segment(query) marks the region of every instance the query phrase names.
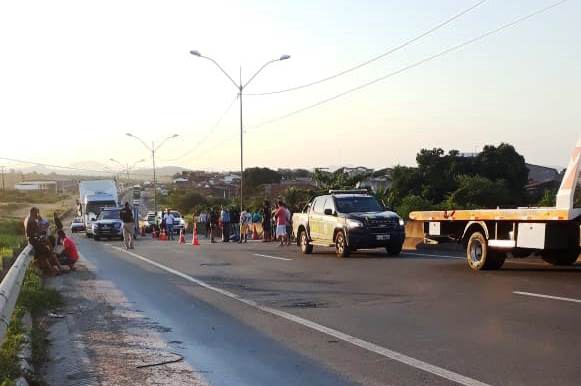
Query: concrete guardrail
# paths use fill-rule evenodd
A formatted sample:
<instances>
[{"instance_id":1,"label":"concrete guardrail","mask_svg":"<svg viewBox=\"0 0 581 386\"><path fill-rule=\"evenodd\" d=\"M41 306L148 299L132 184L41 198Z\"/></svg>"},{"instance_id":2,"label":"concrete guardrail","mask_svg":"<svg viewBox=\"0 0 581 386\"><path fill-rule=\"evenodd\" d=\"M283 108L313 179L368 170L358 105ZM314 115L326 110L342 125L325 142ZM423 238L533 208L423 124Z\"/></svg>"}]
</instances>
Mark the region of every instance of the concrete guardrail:
<instances>
[{"instance_id":1,"label":"concrete guardrail","mask_svg":"<svg viewBox=\"0 0 581 386\"><path fill-rule=\"evenodd\" d=\"M18 257L0 284L0 345L3 342L6 331L11 319L26 271L33 257L33 249L31 245L27 245Z\"/></svg>"}]
</instances>

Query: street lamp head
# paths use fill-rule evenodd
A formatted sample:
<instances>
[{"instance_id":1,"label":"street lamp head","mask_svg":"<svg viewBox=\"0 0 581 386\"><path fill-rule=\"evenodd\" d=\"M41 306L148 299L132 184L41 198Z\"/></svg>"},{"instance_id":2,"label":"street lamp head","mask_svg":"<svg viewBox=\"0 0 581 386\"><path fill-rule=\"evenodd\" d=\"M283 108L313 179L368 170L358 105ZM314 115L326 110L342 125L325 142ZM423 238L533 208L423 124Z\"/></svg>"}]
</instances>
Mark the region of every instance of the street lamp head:
<instances>
[{"instance_id":1,"label":"street lamp head","mask_svg":"<svg viewBox=\"0 0 581 386\"><path fill-rule=\"evenodd\" d=\"M197 50L190 50L190 54L196 56L200 57L202 56L200 52Z\"/></svg>"},{"instance_id":2,"label":"street lamp head","mask_svg":"<svg viewBox=\"0 0 581 386\"><path fill-rule=\"evenodd\" d=\"M130 133L126 133L126 136L132 137L134 136Z\"/></svg>"},{"instance_id":3,"label":"street lamp head","mask_svg":"<svg viewBox=\"0 0 581 386\"><path fill-rule=\"evenodd\" d=\"M179 136L178 134L174 134L171 138L175 138Z\"/></svg>"},{"instance_id":4,"label":"street lamp head","mask_svg":"<svg viewBox=\"0 0 581 386\"><path fill-rule=\"evenodd\" d=\"M290 59L291 57L290 55L284 54L286 55L282 55L279 60L282 60L280 61Z\"/></svg>"},{"instance_id":5,"label":"street lamp head","mask_svg":"<svg viewBox=\"0 0 581 386\"><path fill-rule=\"evenodd\" d=\"M115 162L117 162L115 159L111 158L110 157L110 161Z\"/></svg>"}]
</instances>

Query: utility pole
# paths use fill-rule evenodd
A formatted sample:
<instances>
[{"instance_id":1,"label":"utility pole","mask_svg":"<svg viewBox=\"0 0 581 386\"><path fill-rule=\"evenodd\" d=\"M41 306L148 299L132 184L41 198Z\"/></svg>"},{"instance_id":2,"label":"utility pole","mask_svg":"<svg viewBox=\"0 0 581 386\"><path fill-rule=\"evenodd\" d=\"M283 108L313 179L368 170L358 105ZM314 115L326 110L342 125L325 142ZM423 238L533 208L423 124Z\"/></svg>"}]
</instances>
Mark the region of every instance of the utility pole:
<instances>
[{"instance_id":1,"label":"utility pole","mask_svg":"<svg viewBox=\"0 0 581 386\"><path fill-rule=\"evenodd\" d=\"M2 182L2 191L5 192L5 175L4 170L5 172L5 168L4 166L0 166L1 170Z\"/></svg>"}]
</instances>

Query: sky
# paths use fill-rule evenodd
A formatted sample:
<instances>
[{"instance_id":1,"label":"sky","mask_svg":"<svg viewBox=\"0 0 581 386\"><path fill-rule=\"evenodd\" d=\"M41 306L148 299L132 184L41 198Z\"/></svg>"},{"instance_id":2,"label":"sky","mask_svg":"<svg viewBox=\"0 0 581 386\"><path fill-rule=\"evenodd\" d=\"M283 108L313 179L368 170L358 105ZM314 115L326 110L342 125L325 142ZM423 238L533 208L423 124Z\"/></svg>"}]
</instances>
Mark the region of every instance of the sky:
<instances>
[{"instance_id":1,"label":"sky","mask_svg":"<svg viewBox=\"0 0 581 386\"><path fill-rule=\"evenodd\" d=\"M139 141L124 134L131 133L156 146L172 134L179 134L157 150L157 165L176 165L194 169L235 170L240 168L240 113L236 88L211 61L188 54L193 48L218 62L238 83L241 74L243 83L266 62L287 53L292 59L270 63L243 91L248 94L285 89L324 78L365 61L407 41L479 2L475 0L280 1L254 0L239 1L57 0L49 1L0 1L0 156L63 165L83 165L94 161L117 168L110 158L125 164L146 158L145 167L151 162L150 152ZM244 167L312 167L346 165L379 168L400 164L413 165L419 149L436 147L472 152L487 144L511 143L531 163L564 167L581 130L581 51L580 0L571 0L515 26L332 101L279 120L270 121L410 65L552 3L557 0L488 0L458 19L395 53L336 79L299 90L272 95L243 95ZM22 165L0 159L0 163L9 167Z\"/></svg>"}]
</instances>

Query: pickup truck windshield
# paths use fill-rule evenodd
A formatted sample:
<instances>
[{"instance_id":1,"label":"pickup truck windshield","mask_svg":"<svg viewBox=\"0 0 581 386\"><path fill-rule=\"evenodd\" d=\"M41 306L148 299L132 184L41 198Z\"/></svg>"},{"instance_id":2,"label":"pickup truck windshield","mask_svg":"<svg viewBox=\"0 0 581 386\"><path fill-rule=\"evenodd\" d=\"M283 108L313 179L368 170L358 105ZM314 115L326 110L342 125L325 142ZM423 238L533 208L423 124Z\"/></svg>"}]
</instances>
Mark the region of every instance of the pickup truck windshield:
<instances>
[{"instance_id":1,"label":"pickup truck windshield","mask_svg":"<svg viewBox=\"0 0 581 386\"><path fill-rule=\"evenodd\" d=\"M374 197L366 196L351 196L349 197L335 197L335 200L338 212L343 213L371 212L379 212L384 210L378 202Z\"/></svg>"},{"instance_id":2,"label":"pickup truck windshield","mask_svg":"<svg viewBox=\"0 0 581 386\"><path fill-rule=\"evenodd\" d=\"M99 220L107 220L120 219L120 214L119 210L105 210L101 212L99 216Z\"/></svg>"}]
</instances>

